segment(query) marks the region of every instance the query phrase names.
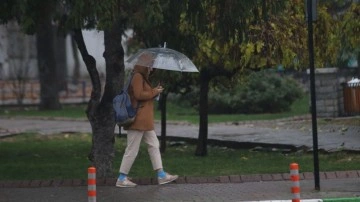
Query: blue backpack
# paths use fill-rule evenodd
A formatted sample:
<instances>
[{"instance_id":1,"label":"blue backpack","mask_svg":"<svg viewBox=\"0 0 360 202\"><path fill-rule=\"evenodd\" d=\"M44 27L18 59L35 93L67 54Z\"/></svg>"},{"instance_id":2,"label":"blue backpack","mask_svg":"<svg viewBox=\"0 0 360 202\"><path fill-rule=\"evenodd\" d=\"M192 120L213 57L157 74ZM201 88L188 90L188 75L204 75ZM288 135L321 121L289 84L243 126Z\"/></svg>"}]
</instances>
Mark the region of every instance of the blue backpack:
<instances>
[{"instance_id":1,"label":"blue backpack","mask_svg":"<svg viewBox=\"0 0 360 202\"><path fill-rule=\"evenodd\" d=\"M114 97L113 102L113 108L115 112L115 121L118 126L128 126L134 122L137 111L137 109L139 105L135 108L132 106L130 97L128 93L128 89L132 79L133 75L133 73L129 78L128 82L126 84L119 94Z\"/></svg>"}]
</instances>

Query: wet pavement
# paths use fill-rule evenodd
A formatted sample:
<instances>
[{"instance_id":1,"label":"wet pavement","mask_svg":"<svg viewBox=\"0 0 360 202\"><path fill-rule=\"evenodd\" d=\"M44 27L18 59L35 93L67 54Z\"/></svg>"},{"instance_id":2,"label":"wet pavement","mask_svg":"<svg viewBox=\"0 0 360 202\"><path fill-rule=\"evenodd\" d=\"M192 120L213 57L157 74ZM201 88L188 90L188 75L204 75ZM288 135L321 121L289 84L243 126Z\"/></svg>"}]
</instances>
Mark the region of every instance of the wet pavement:
<instances>
[{"instance_id":1,"label":"wet pavement","mask_svg":"<svg viewBox=\"0 0 360 202\"><path fill-rule=\"evenodd\" d=\"M284 119L269 121L238 122L234 123L209 124L208 129L208 139L212 140L231 141L238 143L251 144L255 145L264 144L290 146L298 148L306 148L311 150L313 146L313 137L311 121L308 117L295 119ZM4 136L24 132L35 132L43 134L66 133L80 132L91 133L91 128L89 122L85 120L58 119L34 118L8 118L0 117L0 136ZM319 124L317 129L318 137L318 148L322 150L331 151L347 150L360 151L360 119L356 118L352 125L339 124L335 124L331 121ZM179 137L184 138L197 139L200 126L182 122L171 122L167 124L167 137ZM160 124L157 122L155 128L158 135L160 135ZM117 127L114 132L118 132Z\"/></svg>"}]
</instances>

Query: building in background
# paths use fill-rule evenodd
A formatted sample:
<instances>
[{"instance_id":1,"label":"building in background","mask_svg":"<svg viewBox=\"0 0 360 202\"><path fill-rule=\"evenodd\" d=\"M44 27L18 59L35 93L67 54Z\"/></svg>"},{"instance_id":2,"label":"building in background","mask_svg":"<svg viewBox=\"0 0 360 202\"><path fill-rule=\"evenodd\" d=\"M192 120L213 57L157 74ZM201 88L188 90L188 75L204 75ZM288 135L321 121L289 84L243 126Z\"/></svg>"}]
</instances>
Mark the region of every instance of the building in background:
<instances>
[{"instance_id":1,"label":"building in background","mask_svg":"<svg viewBox=\"0 0 360 202\"><path fill-rule=\"evenodd\" d=\"M36 43L36 37L32 35L27 35L21 32L20 27L15 22L10 22L5 25L0 25L0 80L13 79L18 73L27 74L28 79L37 79L38 73ZM97 67L100 75L105 75L105 59L103 58L104 46L104 36L103 31L90 30L92 31L84 30L83 33L84 38L89 54L93 56L96 60ZM70 35L67 35L65 40L66 60L67 77L71 78L74 71L75 62ZM76 48L80 66L80 78L88 78L88 72L79 52ZM127 38L123 37L122 43L126 53L125 42ZM132 32L128 31L125 35L131 36Z\"/></svg>"}]
</instances>

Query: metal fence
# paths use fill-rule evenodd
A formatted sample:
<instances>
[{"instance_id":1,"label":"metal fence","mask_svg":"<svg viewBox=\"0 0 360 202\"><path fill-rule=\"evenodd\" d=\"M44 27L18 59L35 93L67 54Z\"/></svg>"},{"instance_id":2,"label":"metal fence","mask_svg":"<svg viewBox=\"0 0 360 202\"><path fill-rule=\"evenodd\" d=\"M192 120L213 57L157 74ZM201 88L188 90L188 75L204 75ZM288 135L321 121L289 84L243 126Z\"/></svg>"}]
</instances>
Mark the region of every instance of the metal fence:
<instances>
[{"instance_id":1,"label":"metal fence","mask_svg":"<svg viewBox=\"0 0 360 202\"><path fill-rule=\"evenodd\" d=\"M40 84L38 80L31 80L27 81L20 85L16 80L0 80L0 106L9 105L18 105L20 99L24 105L36 105L40 103ZM76 104L81 103L85 103L89 100L91 93L92 87L89 81L84 80L80 81L78 85L75 85L69 82L66 86L67 86L66 90L59 91L59 95L60 103L72 103Z\"/></svg>"}]
</instances>

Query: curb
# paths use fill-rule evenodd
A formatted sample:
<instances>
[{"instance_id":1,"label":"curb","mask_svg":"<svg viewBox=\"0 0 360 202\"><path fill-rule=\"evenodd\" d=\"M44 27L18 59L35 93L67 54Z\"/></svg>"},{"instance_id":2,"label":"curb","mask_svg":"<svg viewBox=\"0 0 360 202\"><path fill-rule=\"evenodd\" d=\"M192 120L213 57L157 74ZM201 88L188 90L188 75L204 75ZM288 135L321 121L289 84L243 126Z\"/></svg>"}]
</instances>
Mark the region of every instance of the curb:
<instances>
[{"instance_id":1,"label":"curb","mask_svg":"<svg viewBox=\"0 0 360 202\"><path fill-rule=\"evenodd\" d=\"M290 181L290 173L279 173L277 174L261 174L239 175L220 176L212 177L206 177L186 176L180 177L173 183L178 184L192 184L215 183L238 183L255 182L278 181ZM66 187L87 186L87 179L54 179L38 180L4 180L0 181L0 188L27 188L50 187ZM320 172L320 179L326 180L327 179L337 179L356 178L360 178L360 170L353 170L351 171L340 171L324 172ZM157 178L152 178L133 178L132 181L139 185L157 185ZM117 178L98 178L96 181L98 186L114 186L116 182ZM305 172L299 174L301 180L310 180L314 179L313 172ZM326 199L325 202L332 202L331 199ZM342 202L341 200L336 202Z\"/></svg>"},{"instance_id":2,"label":"curb","mask_svg":"<svg viewBox=\"0 0 360 202\"><path fill-rule=\"evenodd\" d=\"M353 202L358 201L356 202L360 201L360 198L358 197L356 198L340 198L324 199L321 201L326 202Z\"/></svg>"},{"instance_id":3,"label":"curb","mask_svg":"<svg viewBox=\"0 0 360 202\"><path fill-rule=\"evenodd\" d=\"M301 202L353 202L354 201L358 202L360 199L359 197L355 197L357 198L340 198L324 199L301 199ZM241 201L244 202L292 202L292 200L262 200L260 201Z\"/></svg>"}]
</instances>

